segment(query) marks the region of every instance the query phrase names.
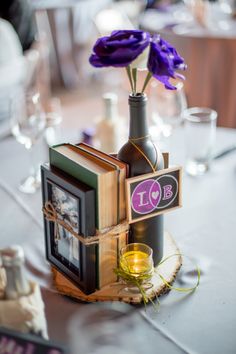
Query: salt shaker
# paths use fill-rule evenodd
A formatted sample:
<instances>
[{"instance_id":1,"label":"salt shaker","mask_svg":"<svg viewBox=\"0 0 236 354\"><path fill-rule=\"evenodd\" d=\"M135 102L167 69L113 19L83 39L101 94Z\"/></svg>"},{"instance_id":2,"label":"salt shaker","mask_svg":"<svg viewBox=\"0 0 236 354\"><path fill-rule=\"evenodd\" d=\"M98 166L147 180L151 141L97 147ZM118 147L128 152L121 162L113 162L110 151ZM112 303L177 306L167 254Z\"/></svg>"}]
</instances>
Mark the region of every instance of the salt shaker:
<instances>
[{"instance_id":1,"label":"salt shaker","mask_svg":"<svg viewBox=\"0 0 236 354\"><path fill-rule=\"evenodd\" d=\"M25 275L24 268L24 264L25 260L24 256L24 252L21 246L16 245L1 250L2 266L4 267L6 274L6 282L7 280L5 291L5 298L9 300L14 300L20 298L18 297L29 295L31 291L30 285Z\"/></svg>"}]
</instances>

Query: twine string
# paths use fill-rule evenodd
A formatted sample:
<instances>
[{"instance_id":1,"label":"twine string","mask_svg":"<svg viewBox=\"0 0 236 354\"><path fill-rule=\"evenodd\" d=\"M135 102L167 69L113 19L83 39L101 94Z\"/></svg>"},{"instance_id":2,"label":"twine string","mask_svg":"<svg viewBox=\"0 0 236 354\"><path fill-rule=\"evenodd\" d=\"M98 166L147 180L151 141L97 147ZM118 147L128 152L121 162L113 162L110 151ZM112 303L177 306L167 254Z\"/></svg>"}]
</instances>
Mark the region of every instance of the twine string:
<instances>
[{"instance_id":1,"label":"twine string","mask_svg":"<svg viewBox=\"0 0 236 354\"><path fill-rule=\"evenodd\" d=\"M134 146L145 159L148 163L152 169L153 173L156 172L157 168L158 160L158 155L157 150L155 144L151 141L154 147L156 154L156 161L154 165L147 156L142 150L140 147L139 148L135 142L135 141L140 140L146 139L146 138L150 137L150 134L137 138L129 138L129 142Z\"/></svg>"},{"instance_id":2,"label":"twine string","mask_svg":"<svg viewBox=\"0 0 236 354\"><path fill-rule=\"evenodd\" d=\"M96 230L96 235L90 236L85 237L75 232L73 228L69 222L64 220L60 217L52 203L49 201L47 201L42 209L44 216L49 222L53 222L55 226L54 233L55 240L60 240L59 224L61 226L74 236L81 242L85 245L90 245L97 244L105 240L110 237L115 238L119 238L120 234L129 231L129 224L126 220L119 224L112 227L105 228L100 230Z\"/></svg>"},{"instance_id":3,"label":"twine string","mask_svg":"<svg viewBox=\"0 0 236 354\"><path fill-rule=\"evenodd\" d=\"M43 207L43 211L45 218L49 221L54 222L55 226L54 231L54 238L56 241L60 240L60 239L59 224L67 229L67 231L71 232L69 223L68 225L64 225L66 222L58 218L58 216L56 210L51 202L46 202L45 206Z\"/></svg>"},{"instance_id":4,"label":"twine string","mask_svg":"<svg viewBox=\"0 0 236 354\"><path fill-rule=\"evenodd\" d=\"M114 270L115 274L119 276L126 286L129 286L129 284L136 286L139 290L144 304L145 305L150 301L156 310L156 304L152 300L153 296L155 296L155 291L153 290L150 294L149 290L153 288L153 285L150 279L151 279L154 274L158 275L165 286L171 290L174 290L181 293L190 293L196 290L200 283L200 279L201 275L199 267L195 263L196 277L196 284L192 287L176 287L171 285L159 271L159 267L171 258L173 257L180 256L182 259L184 255L180 253L176 253L166 257L158 264L157 268L152 270L149 274L142 273L137 277L130 272L129 269L125 270L120 266ZM146 289L145 286L145 282L150 280L150 288ZM185 257L191 259L191 258L185 255ZM158 305L159 307L159 302Z\"/></svg>"}]
</instances>

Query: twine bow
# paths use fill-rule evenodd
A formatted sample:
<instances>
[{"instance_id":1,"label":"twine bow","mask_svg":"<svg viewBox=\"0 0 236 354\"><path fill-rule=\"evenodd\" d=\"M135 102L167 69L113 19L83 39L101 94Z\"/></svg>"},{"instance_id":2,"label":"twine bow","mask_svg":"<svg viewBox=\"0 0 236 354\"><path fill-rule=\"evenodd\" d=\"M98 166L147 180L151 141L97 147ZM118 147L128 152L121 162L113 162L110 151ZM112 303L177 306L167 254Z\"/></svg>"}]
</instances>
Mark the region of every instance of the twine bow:
<instances>
[{"instance_id":1,"label":"twine bow","mask_svg":"<svg viewBox=\"0 0 236 354\"><path fill-rule=\"evenodd\" d=\"M56 241L60 240L60 238L59 225L66 229L69 232L74 235L74 233L75 233L73 228L69 223L64 220L60 218L55 208L51 202L49 201L48 200L45 204L44 208L43 206L43 211L45 218L49 221L54 223L55 225L54 233L54 237ZM78 236L76 233L75 236L77 235Z\"/></svg>"},{"instance_id":2,"label":"twine bow","mask_svg":"<svg viewBox=\"0 0 236 354\"><path fill-rule=\"evenodd\" d=\"M112 227L102 229L96 231L96 235L92 236L88 236L84 237L75 232L72 226L69 222L64 220L60 218L55 208L51 202L47 201L42 209L43 213L45 217L49 222L53 222L55 225L55 240L60 240L59 224L61 226L74 236L85 245L99 244L97 243L104 241L109 237L115 238L119 238L120 234L129 231L129 224L126 220L119 224Z\"/></svg>"}]
</instances>

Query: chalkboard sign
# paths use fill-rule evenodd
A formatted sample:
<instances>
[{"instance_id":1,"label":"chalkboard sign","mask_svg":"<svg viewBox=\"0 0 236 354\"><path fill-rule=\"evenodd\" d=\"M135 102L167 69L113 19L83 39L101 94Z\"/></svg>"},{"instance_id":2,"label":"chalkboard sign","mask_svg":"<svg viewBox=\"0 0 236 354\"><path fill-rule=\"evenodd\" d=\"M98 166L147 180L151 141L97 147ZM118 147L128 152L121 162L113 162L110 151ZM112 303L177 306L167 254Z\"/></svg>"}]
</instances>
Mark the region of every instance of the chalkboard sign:
<instances>
[{"instance_id":1,"label":"chalkboard sign","mask_svg":"<svg viewBox=\"0 0 236 354\"><path fill-rule=\"evenodd\" d=\"M6 328L0 327L0 353L3 354L65 354L69 352L65 348L50 341L47 341L35 335L27 334L20 333Z\"/></svg>"},{"instance_id":2,"label":"chalkboard sign","mask_svg":"<svg viewBox=\"0 0 236 354\"><path fill-rule=\"evenodd\" d=\"M126 180L126 196L128 220L131 223L152 217L153 216L172 210L181 206L181 189L182 171L181 167L172 167L154 173L146 174L141 176L130 178Z\"/></svg>"}]
</instances>

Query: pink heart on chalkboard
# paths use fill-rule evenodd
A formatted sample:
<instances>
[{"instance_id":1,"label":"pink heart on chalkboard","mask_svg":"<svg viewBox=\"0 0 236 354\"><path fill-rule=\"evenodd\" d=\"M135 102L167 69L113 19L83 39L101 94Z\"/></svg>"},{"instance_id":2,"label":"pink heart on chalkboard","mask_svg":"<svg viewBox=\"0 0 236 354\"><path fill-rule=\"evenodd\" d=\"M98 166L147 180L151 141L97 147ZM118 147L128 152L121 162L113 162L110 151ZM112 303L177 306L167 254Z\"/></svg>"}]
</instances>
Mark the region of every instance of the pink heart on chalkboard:
<instances>
[{"instance_id":1,"label":"pink heart on chalkboard","mask_svg":"<svg viewBox=\"0 0 236 354\"><path fill-rule=\"evenodd\" d=\"M159 191L154 191L154 193L153 191L151 195L152 197L152 198L156 200L157 199L159 195Z\"/></svg>"}]
</instances>

